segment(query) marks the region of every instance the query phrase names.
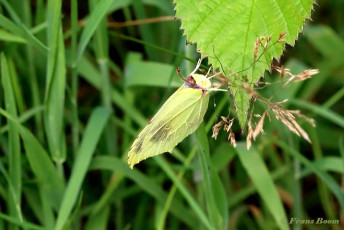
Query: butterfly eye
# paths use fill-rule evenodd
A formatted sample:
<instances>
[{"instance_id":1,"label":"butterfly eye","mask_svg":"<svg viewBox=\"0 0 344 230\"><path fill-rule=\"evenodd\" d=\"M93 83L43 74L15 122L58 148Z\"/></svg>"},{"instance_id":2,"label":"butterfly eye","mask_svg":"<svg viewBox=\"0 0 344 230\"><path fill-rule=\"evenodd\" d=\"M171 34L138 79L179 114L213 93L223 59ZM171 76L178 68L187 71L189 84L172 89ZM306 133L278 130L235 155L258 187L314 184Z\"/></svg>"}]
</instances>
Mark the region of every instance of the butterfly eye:
<instances>
[{"instance_id":1,"label":"butterfly eye","mask_svg":"<svg viewBox=\"0 0 344 230\"><path fill-rule=\"evenodd\" d=\"M196 80L192 77L192 73L187 79L184 79L182 75L180 73L180 69L178 66L177 71L177 73L180 78L191 87L194 87L196 84Z\"/></svg>"},{"instance_id":2,"label":"butterfly eye","mask_svg":"<svg viewBox=\"0 0 344 230\"><path fill-rule=\"evenodd\" d=\"M187 83L192 86L196 85L196 83L195 79L191 76L189 76L186 80Z\"/></svg>"}]
</instances>

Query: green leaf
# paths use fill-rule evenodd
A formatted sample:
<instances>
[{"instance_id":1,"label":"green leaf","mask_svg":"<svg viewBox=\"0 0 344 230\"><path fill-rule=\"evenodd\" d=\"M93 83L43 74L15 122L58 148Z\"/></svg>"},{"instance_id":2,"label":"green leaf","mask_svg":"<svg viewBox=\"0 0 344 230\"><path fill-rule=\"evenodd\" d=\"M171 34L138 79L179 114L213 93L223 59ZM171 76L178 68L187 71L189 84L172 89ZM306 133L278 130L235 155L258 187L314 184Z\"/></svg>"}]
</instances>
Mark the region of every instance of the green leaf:
<instances>
[{"instance_id":1,"label":"green leaf","mask_svg":"<svg viewBox=\"0 0 344 230\"><path fill-rule=\"evenodd\" d=\"M182 23L182 27L187 38L188 42L197 43L197 47L204 57L209 55L209 62L215 68L223 68L227 75L229 70L233 73L241 71L238 76L231 80L237 87L231 87L237 109L237 114L241 127L245 127L247 117L246 113L249 107L250 96L241 87L242 82L246 78L248 83L252 84L258 81L263 74L265 70L270 69L270 64L273 58L279 58L284 50L284 43L273 43L278 40L280 34L286 31L285 41L289 44L294 45L295 41L302 30L305 19L309 17L314 0L271 0L261 1L243 0L239 1L217 0L175 0L176 6L176 17L180 18ZM262 56L259 61L254 64L254 48L257 38L267 37L272 36L270 45L273 45Z\"/></svg>"},{"instance_id":2,"label":"green leaf","mask_svg":"<svg viewBox=\"0 0 344 230\"><path fill-rule=\"evenodd\" d=\"M271 175L268 171L262 159L253 146L250 150L246 150L245 146L240 143L236 149L240 160L246 170L257 190L259 194L267 206L268 209L275 220L277 225L281 229L289 229L287 222L287 217L280 198L277 191L276 187L273 182Z\"/></svg>"}]
</instances>

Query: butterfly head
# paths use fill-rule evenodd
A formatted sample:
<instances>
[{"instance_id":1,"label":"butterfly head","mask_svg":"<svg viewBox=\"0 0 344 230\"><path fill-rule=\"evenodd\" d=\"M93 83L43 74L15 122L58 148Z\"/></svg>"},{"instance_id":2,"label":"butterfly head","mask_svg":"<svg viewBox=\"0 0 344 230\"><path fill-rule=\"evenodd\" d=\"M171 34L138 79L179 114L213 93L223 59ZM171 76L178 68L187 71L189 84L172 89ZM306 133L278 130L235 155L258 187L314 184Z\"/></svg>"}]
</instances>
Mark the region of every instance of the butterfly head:
<instances>
[{"instance_id":1,"label":"butterfly head","mask_svg":"<svg viewBox=\"0 0 344 230\"><path fill-rule=\"evenodd\" d=\"M192 77L194 79L195 83L195 85L199 86L200 88L207 89L211 88L211 83L209 79L204 75L200 74L193 74L189 77Z\"/></svg>"},{"instance_id":2,"label":"butterfly head","mask_svg":"<svg viewBox=\"0 0 344 230\"><path fill-rule=\"evenodd\" d=\"M183 88L189 88L198 89L202 90L203 94L201 95L204 95L211 87L211 83L209 79L204 75L200 74L196 74L194 73L196 69L190 74L188 78L183 78L180 73L180 69L178 67L177 69L177 73L184 82Z\"/></svg>"}]
</instances>

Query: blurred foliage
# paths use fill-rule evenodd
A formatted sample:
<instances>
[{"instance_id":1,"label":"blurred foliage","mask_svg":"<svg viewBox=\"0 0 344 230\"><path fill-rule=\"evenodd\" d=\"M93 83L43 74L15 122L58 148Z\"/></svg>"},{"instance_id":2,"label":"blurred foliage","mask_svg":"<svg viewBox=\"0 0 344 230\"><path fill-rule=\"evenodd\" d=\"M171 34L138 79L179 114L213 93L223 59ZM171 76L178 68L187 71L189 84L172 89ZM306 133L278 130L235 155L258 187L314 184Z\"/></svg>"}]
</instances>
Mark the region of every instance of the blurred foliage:
<instances>
[{"instance_id":1,"label":"blurred foliage","mask_svg":"<svg viewBox=\"0 0 344 230\"><path fill-rule=\"evenodd\" d=\"M343 192L344 156L344 59L344 33L343 20L344 2L340 0L327 1L319 0L311 16L294 47L288 47L279 62L296 74L307 68L317 68L321 73L311 79L281 89L280 75L265 73L265 79L272 84L258 92L267 97L274 96L274 100L288 99L288 108L299 109L317 121L317 128L302 123L311 138L312 145L293 134L274 118L264 126L265 133L254 142L250 152L244 149L240 132L236 133L239 147L233 149L223 132L214 141L209 133L219 115L227 114L231 99L220 92L212 96L204 123L196 133L187 138L170 154L153 157L141 163L132 171L128 166L126 160L129 147L140 130L181 82L174 73L179 65L184 75L191 72L199 56L194 45L186 44L178 20L166 20L165 16L174 16L173 5L170 0L105 0L71 1L52 0L46 1L0 0L0 47L1 51L0 106L0 229L252 229L344 229L344 196ZM342 220L337 224L302 224L289 223L292 219L316 221L319 217L325 220ZM143 19L135 26L112 25L106 22L130 22ZM161 18L154 23L143 23L150 18Z\"/></svg>"}]
</instances>

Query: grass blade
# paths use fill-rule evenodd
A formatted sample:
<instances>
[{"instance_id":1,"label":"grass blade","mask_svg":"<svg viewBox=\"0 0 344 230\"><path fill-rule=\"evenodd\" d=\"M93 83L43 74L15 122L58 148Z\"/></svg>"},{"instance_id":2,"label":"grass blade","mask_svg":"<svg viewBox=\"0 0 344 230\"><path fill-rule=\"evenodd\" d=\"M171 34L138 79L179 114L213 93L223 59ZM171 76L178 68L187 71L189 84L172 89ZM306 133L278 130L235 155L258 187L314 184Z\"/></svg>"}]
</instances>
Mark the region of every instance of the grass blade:
<instances>
[{"instance_id":1,"label":"grass blade","mask_svg":"<svg viewBox=\"0 0 344 230\"><path fill-rule=\"evenodd\" d=\"M9 134L8 132L9 148L9 153L8 151L9 159L9 181L13 188L11 199L9 199L10 214L13 216L17 216L22 223L23 220L21 214L20 208L21 202L21 189L22 185L21 178L21 156L19 136L18 129L15 123L8 118ZM13 86L11 79L10 72L9 72L7 59L3 53L1 53L1 73L4 91L5 97L5 106L7 111L13 118L17 119L17 109Z\"/></svg>"},{"instance_id":2,"label":"grass blade","mask_svg":"<svg viewBox=\"0 0 344 230\"><path fill-rule=\"evenodd\" d=\"M0 27L1 27L24 39L31 45L35 47L39 50L42 51L43 54L46 54L48 50L48 48L33 35L29 30L24 27L24 25L19 26L14 23L10 20L1 14L0 15Z\"/></svg>"},{"instance_id":3,"label":"grass blade","mask_svg":"<svg viewBox=\"0 0 344 230\"><path fill-rule=\"evenodd\" d=\"M313 161L312 164L317 167L323 171L328 171L338 173L344 173L344 169L343 164L340 157L330 156L326 157L323 157L319 159ZM300 173L300 177L304 177L309 175L313 171L308 168L306 168Z\"/></svg>"},{"instance_id":4,"label":"grass blade","mask_svg":"<svg viewBox=\"0 0 344 230\"><path fill-rule=\"evenodd\" d=\"M270 136L271 140L273 141L280 147L288 153L294 157L295 157L300 160L301 163L303 164L317 175L320 179L324 181L336 197L338 200L340 204L342 210L344 210L344 193L341 189L340 187L330 175L321 170L315 165L302 155L302 154L295 150L291 148L284 142L274 137Z\"/></svg>"},{"instance_id":5,"label":"grass blade","mask_svg":"<svg viewBox=\"0 0 344 230\"><path fill-rule=\"evenodd\" d=\"M263 161L253 146L249 151L243 144L239 144L236 149L240 160L247 172L256 188L259 194L267 206L277 225L281 229L289 229L287 222L286 214L276 188L273 182L271 175L267 169Z\"/></svg>"},{"instance_id":6,"label":"grass blade","mask_svg":"<svg viewBox=\"0 0 344 230\"><path fill-rule=\"evenodd\" d=\"M155 44L155 37L154 37L152 32L151 25L147 24L143 24L138 26L140 33L142 37L145 42ZM147 18L143 2L142 0L132 0L132 5L134 13L136 18L141 19ZM157 59L156 54L152 48L148 46L144 46L145 50L150 59L156 60Z\"/></svg>"},{"instance_id":7,"label":"grass blade","mask_svg":"<svg viewBox=\"0 0 344 230\"><path fill-rule=\"evenodd\" d=\"M104 156L100 157L96 157L92 162L90 169L93 170L108 170L117 171L121 173L127 177L132 180L138 185L145 191L161 203L163 203L166 201L167 195L161 188L161 187L156 184L156 182L149 177L139 171L135 169L133 170L129 168L127 163L113 157L109 157ZM188 225L192 230L196 222L197 221L192 214L182 205L183 204L176 199L172 204L170 209L172 213Z\"/></svg>"},{"instance_id":8,"label":"grass blade","mask_svg":"<svg viewBox=\"0 0 344 230\"><path fill-rule=\"evenodd\" d=\"M225 222L226 218L228 221L228 213L227 209L228 205L226 201L226 198L223 186L211 162L210 157L209 149L208 138L205 131L205 127L203 124L197 131L197 142L199 146L200 152L200 156L201 166L207 202L208 212L215 228L216 229L222 229L226 226Z\"/></svg>"},{"instance_id":9,"label":"grass blade","mask_svg":"<svg viewBox=\"0 0 344 230\"><path fill-rule=\"evenodd\" d=\"M49 230L46 228L42 227L35 224L34 224L27 222L24 221L23 223L19 222L17 219L5 214L0 212L0 218L5 220L16 225L25 228L23 229L38 230Z\"/></svg>"},{"instance_id":10,"label":"grass blade","mask_svg":"<svg viewBox=\"0 0 344 230\"><path fill-rule=\"evenodd\" d=\"M93 112L90 118L85 131L74 165L72 173L65 192L63 198L60 209L59 209L57 222L54 230L61 230L64 226L73 208L79 194L83 180L84 179L92 157L97 144L111 113L110 110L102 108L96 108Z\"/></svg>"},{"instance_id":11,"label":"grass blade","mask_svg":"<svg viewBox=\"0 0 344 230\"><path fill-rule=\"evenodd\" d=\"M156 228L157 230L161 230L165 229L164 225L165 225L167 214L170 208L174 197L177 190L177 186L174 184L172 188L170 190L167 198L161 213L158 219L158 223L156 223ZM194 157L197 151L197 148L194 147L191 151L187 158L184 162L184 167L178 174L179 181L180 179L181 181L186 171L186 167L189 166L189 165L191 161Z\"/></svg>"},{"instance_id":12,"label":"grass blade","mask_svg":"<svg viewBox=\"0 0 344 230\"><path fill-rule=\"evenodd\" d=\"M56 58L48 56L52 59L55 59L50 61L56 64L54 66L53 76L51 76L50 87L48 92L46 95L46 101L45 120L46 130L49 147L53 160L60 164L61 164L65 161L66 155L65 149L66 149L65 143L63 115L64 113L64 107L66 80L65 57L64 50L64 46L62 36L62 31L56 36L59 36L58 45L57 49L58 49Z\"/></svg>"},{"instance_id":13,"label":"grass blade","mask_svg":"<svg viewBox=\"0 0 344 230\"><path fill-rule=\"evenodd\" d=\"M28 110L19 117L18 118L18 122L22 123L26 121L32 117L36 114L41 113L44 109L43 105L38 107L33 108L29 110ZM8 125L5 125L0 128L0 134L1 134L9 130L9 129Z\"/></svg>"},{"instance_id":14,"label":"grass blade","mask_svg":"<svg viewBox=\"0 0 344 230\"><path fill-rule=\"evenodd\" d=\"M335 124L339 125L340 127L344 128L344 117L329 110L318 105L313 104L302 100L293 99L289 101L293 104L303 108L308 109L313 112L327 119Z\"/></svg>"},{"instance_id":15,"label":"grass blade","mask_svg":"<svg viewBox=\"0 0 344 230\"><path fill-rule=\"evenodd\" d=\"M65 159L65 145L63 127L63 113L64 101L65 79L65 64L64 43L62 35L61 18L61 8L62 4L61 0L50 0L48 3L48 16L47 20L48 28L48 42L49 50L47 62L46 79L46 83L45 100L46 110L44 114L45 127L50 151L53 159L59 164L59 168Z\"/></svg>"},{"instance_id":16,"label":"grass blade","mask_svg":"<svg viewBox=\"0 0 344 230\"><path fill-rule=\"evenodd\" d=\"M106 14L108 9L111 5L114 0L100 0L97 5L91 13L87 20L86 26L85 27L81 35L81 37L79 43L77 55L74 65L77 65L89 41L93 35L99 24Z\"/></svg>"},{"instance_id":17,"label":"grass blade","mask_svg":"<svg viewBox=\"0 0 344 230\"><path fill-rule=\"evenodd\" d=\"M49 156L45 150L33 134L27 129L20 124L17 119L14 118L8 113L2 109L0 109L0 114L1 114L15 123L19 131L21 137L23 141L25 150L26 156L29 162L31 169L35 176L38 180L38 184L41 189L51 205L57 210L60 204L62 191L64 190L64 185L62 179L58 174Z\"/></svg>"},{"instance_id":18,"label":"grass blade","mask_svg":"<svg viewBox=\"0 0 344 230\"><path fill-rule=\"evenodd\" d=\"M27 43L27 41L21 37L17 35L10 33L2 29L0 29L0 40L2 41L18 43Z\"/></svg>"},{"instance_id":19,"label":"grass blade","mask_svg":"<svg viewBox=\"0 0 344 230\"><path fill-rule=\"evenodd\" d=\"M77 99L79 80L78 76L78 72L76 66L71 67L71 75L70 73L71 83L71 91L70 98L72 114L72 133L73 149L73 153L75 154L79 145L79 132L78 109L78 103ZM78 33L77 35L78 27L78 1L76 0L72 0L71 3L71 52L70 56L72 61L74 61L76 57L77 47L77 39Z\"/></svg>"},{"instance_id":20,"label":"grass blade","mask_svg":"<svg viewBox=\"0 0 344 230\"><path fill-rule=\"evenodd\" d=\"M126 101L123 95L118 91L114 89L112 89L111 94L112 102L117 106L125 113L129 115L131 119L141 126L143 126L147 123L147 119L134 107L126 102ZM98 70L93 66L91 62L84 57L81 57L80 61L77 67L77 69L80 74L85 80L98 89L100 89L101 85L101 76Z\"/></svg>"},{"instance_id":21,"label":"grass blade","mask_svg":"<svg viewBox=\"0 0 344 230\"><path fill-rule=\"evenodd\" d=\"M174 183L178 188L178 189L187 201L200 220L204 225L207 229L214 229L214 227L212 226L204 212L193 196L191 194L189 190L185 187L174 173L170 166L160 157L156 157L154 158L159 165L167 175Z\"/></svg>"},{"instance_id":22,"label":"grass blade","mask_svg":"<svg viewBox=\"0 0 344 230\"><path fill-rule=\"evenodd\" d=\"M324 109L325 108L329 108L333 105L337 103L339 101L344 97L344 87L343 87L339 90L333 95L322 105Z\"/></svg>"},{"instance_id":23,"label":"grass blade","mask_svg":"<svg viewBox=\"0 0 344 230\"><path fill-rule=\"evenodd\" d=\"M107 226L107 225L109 221L110 212L110 208L111 207L107 206L104 208L91 219L87 222L87 226L86 224L85 230L91 230L95 229L100 230L104 230L108 229Z\"/></svg>"}]
</instances>

